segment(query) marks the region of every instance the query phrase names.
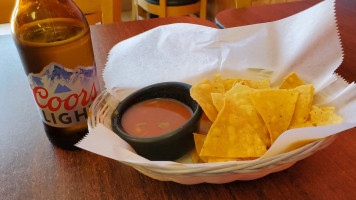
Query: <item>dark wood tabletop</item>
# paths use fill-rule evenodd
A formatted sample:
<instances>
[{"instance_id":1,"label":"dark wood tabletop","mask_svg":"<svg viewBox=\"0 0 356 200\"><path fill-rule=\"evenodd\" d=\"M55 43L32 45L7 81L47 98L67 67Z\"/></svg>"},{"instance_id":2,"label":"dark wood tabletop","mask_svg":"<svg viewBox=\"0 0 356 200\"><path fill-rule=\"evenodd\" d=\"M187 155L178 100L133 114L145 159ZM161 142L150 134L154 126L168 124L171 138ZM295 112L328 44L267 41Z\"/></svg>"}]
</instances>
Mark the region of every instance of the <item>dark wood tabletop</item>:
<instances>
[{"instance_id":1,"label":"dark wood tabletop","mask_svg":"<svg viewBox=\"0 0 356 200\"><path fill-rule=\"evenodd\" d=\"M177 183L158 181L144 175L124 164L83 150L73 151L66 151L53 147L46 137L25 75L15 47L10 35L0 36L0 92L1 96L0 105L0 199L94 199L185 199L313 199L355 199L356 189L356 129L351 129L341 134L330 146L303 160L283 171L271 174L260 179L249 181L237 181L221 185L211 184L183 185ZM216 27L213 23L196 18L181 17L177 18L155 19L150 20L93 26L91 28L96 61L100 72L104 67L109 50L116 43L159 25L178 22L193 23ZM356 68L352 72L356 74ZM352 57L356 57L356 52Z\"/></svg>"}]
</instances>

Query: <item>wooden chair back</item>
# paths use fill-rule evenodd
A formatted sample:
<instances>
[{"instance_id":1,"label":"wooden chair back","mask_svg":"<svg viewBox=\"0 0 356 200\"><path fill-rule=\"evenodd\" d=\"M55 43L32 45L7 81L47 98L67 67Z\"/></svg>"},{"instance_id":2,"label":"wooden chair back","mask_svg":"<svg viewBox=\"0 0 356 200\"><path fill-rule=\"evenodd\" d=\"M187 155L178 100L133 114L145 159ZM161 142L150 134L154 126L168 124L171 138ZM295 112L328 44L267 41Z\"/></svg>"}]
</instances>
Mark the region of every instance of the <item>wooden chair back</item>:
<instances>
[{"instance_id":1,"label":"wooden chair back","mask_svg":"<svg viewBox=\"0 0 356 200\"><path fill-rule=\"evenodd\" d=\"M89 24L92 25L100 22L102 23L106 23L121 22L121 0L73 0L78 6L82 11L86 18ZM10 23L12 13L16 3L16 0L0 0L0 24L5 23Z\"/></svg>"},{"instance_id":2,"label":"wooden chair back","mask_svg":"<svg viewBox=\"0 0 356 200\"><path fill-rule=\"evenodd\" d=\"M159 0L159 5L153 4L148 2L144 0L132 0L132 18L133 20L137 19L137 17L142 11L143 10L149 13L157 15L160 17L183 16L191 14L198 13L200 18L205 19L206 17L206 12L207 0L201 0L197 2L190 4L186 5L174 6L167 6L167 0Z\"/></svg>"},{"instance_id":3,"label":"wooden chair back","mask_svg":"<svg viewBox=\"0 0 356 200\"><path fill-rule=\"evenodd\" d=\"M99 23L106 23L121 22L121 0L73 0L74 3L81 9L87 20L90 25L96 24Z\"/></svg>"}]
</instances>

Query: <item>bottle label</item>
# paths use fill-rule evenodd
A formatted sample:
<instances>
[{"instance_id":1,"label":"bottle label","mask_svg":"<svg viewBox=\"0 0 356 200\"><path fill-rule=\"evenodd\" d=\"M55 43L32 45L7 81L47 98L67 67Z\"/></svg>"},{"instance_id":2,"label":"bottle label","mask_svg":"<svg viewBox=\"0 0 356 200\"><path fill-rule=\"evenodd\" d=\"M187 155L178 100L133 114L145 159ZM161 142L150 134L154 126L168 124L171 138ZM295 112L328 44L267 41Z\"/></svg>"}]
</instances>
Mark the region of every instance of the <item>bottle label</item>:
<instances>
[{"instance_id":1,"label":"bottle label","mask_svg":"<svg viewBox=\"0 0 356 200\"><path fill-rule=\"evenodd\" d=\"M74 69L68 69L56 63L51 63L43 69L40 73L36 74L30 73L28 76L31 88L32 89L35 101L38 106L43 122L50 126L62 128L74 126L79 124L86 123L89 112L89 107L97 95L99 89L97 81L95 63L93 67L78 67Z\"/></svg>"}]
</instances>

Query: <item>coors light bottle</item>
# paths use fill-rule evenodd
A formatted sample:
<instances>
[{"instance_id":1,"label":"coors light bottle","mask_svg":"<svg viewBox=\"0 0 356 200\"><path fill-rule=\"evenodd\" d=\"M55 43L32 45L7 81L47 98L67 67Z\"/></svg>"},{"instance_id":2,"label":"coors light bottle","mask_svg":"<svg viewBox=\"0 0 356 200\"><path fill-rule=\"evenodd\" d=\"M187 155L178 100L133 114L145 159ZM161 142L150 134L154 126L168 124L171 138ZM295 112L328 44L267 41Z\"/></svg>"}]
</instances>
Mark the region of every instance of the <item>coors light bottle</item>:
<instances>
[{"instance_id":1,"label":"coors light bottle","mask_svg":"<svg viewBox=\"0 0 356 200\"><path fill-rule=\"evenodd\" d=\"M99 89L89 27L83 15L76 5L70 0L17 0L17 5L14 12L12 20L12 29L13 37L27 75L33 95L43 122L46 133L49 139L54 145L63 149L75 149L74 144L78 142L87 132L87 119L89 112L88 108L97 95Z\"/></svg>"}]
</instances>

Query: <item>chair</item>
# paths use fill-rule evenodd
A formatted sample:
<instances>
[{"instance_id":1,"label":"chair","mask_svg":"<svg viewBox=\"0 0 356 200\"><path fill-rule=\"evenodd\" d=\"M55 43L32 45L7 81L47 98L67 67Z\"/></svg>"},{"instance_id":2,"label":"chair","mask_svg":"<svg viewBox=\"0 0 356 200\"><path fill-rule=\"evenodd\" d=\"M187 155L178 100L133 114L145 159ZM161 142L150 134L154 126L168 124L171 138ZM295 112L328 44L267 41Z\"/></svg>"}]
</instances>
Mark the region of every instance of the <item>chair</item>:
<instances>
[{"instance_id":1,"label":"chair","mask_svg":"<svg viewBox=\"0 0 356 200\"><path fill-rule=\"evenodd\" d=\"M91 25L95 24L99 22L106 23L121 22L121 0L73 0L83 12L89 24ZM5 23L9 23L11 19L11 15L15 5L16 0L0 0L0 24Z\"/></svg>"},{"instance_id":2,"label":"chair","mask_svg":"<svg viewBox=\"0 0 356 200\"><path fill-rule=\"evenodd\" d=\"M92 25L99 23L106 23L121 22L121 0L73 0L74 3L81 9L89 24Z\"/></svg>"},{"instance_id":3,"label":"chair","mask_svg":"<svg viewBox=\"0 0 356 200\"><path fill-rule=\"evenodd\" d=\"M0 24L7 23L9 23L11 19L12 12L14 8L16 1L17 0L0 0Z\"/></svg>"},{"instance_id":4,"label":"chair","mask_svg":"<svg viewBox=\"0 0 356 200\"><path fill-rule=\"evenodd\" d=\"M183 16L200 12L199 13L199 17L205 19L206 17L206 12L207 0L132 0L132 20L136 20L138 15L142 14L143 10L151 14L157 15L160 17Z\"/></svg>"},{"instance_id":5,"label":"chair","mask_svg":"<svg viewBox=\"0 0 356 200\"><path fill-rule=\"evenodd\" d=\"M239 8L250 7L252 4L252 0L235 0L235 8Z\"/></svg>"}]
</instances>

